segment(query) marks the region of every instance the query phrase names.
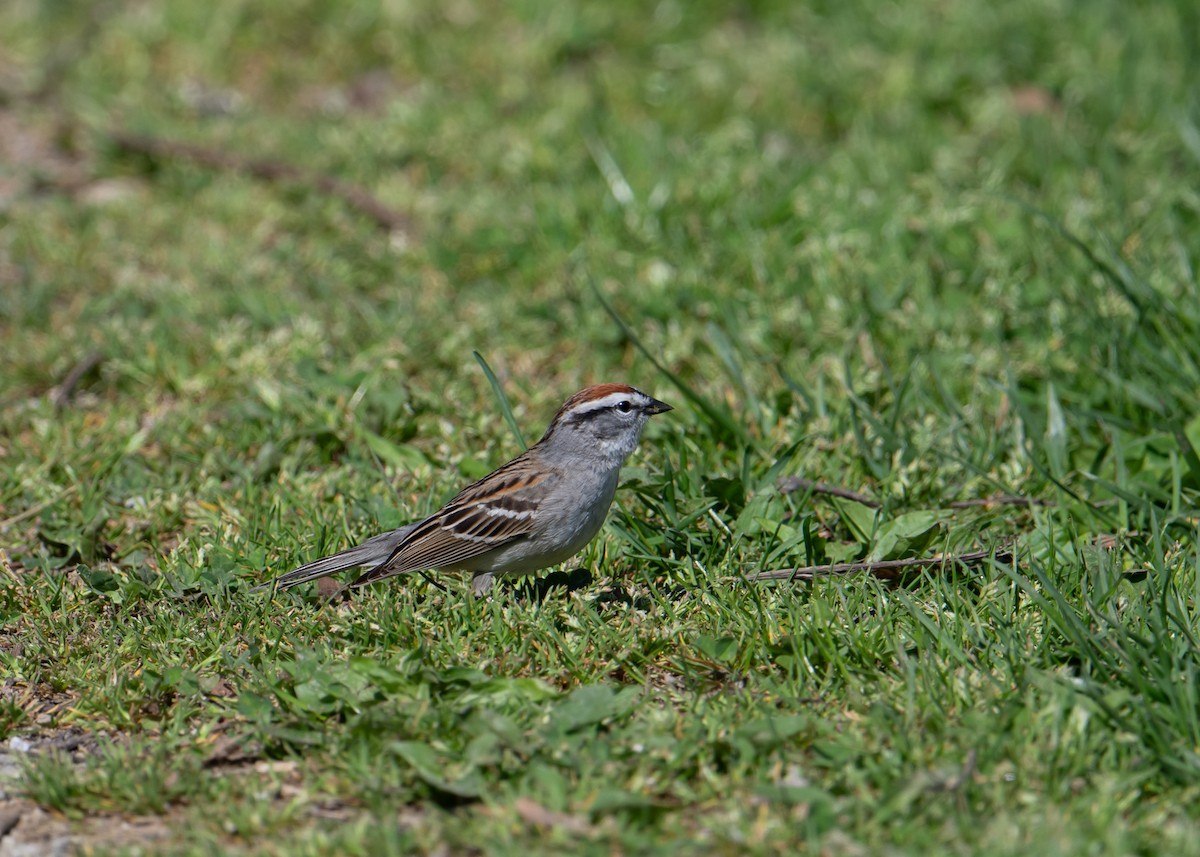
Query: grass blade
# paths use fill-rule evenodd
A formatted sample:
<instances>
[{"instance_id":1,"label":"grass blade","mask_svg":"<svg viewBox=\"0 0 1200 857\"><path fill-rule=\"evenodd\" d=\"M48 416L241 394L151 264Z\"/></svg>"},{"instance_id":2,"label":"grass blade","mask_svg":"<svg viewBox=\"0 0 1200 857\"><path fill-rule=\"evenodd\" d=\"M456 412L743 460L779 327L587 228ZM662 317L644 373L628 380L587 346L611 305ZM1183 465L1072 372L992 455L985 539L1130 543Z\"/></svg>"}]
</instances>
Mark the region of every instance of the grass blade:
<instances>
[{"instance_id":1,"label":"grass blade","mask_svg":"<svg viewBox=\"0 0 1200 857\"><path fill-rule=\"evenodd\" d=\"M473 355L483 371L498 401L504 418L522 450L527 450L528 446L514 416L511 406L496 376L483 356L477 351L472 351Z\"/></svg>"},{"instance_id":2,"label":"grass blade","mask_svg":"<svg viewBox=\"0 0 1200 857\"><path fill-rule=\"evenodd\" d=\"M722 408L697 393L655 357L645 346L640 339L604 297L589 270L585 268L585 272L590 287L603 308L632 343L681 394L697 408L724 441L738 441L747 446L752 446L753 442L743 426L736 421L726 408Z\"/></svg>"}]
</instances>

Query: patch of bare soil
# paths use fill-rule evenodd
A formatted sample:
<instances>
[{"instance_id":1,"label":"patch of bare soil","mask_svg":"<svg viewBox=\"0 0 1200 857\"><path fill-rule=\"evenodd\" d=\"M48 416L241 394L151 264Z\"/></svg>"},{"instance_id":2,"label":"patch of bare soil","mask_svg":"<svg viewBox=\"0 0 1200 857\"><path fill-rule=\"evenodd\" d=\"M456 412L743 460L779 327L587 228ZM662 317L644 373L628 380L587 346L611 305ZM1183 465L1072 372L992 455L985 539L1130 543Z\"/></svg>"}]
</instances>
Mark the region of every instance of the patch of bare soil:
<instances>
[{"instance_id":1,"label":"patch of bare soil","mask_svg":"<svg viewBox=\"0 0 1200 857\"><path fill-rule=\"evenodd\" d=\"M51 188L77 189L86 185L90 176L90 167L74 148L67 133L51 118L33 113L24 115L18 110L0 109L0 164L4 165L0 172L0 209L8 208L19 197Z\"/></svg>"},{"instance_id":2,"label":"patch of bare soil","mask_svg":"<svg viewBox=\"0 0 1200 857\"><path fill-rule=\"evenodd\" d=\"M121 849L146 845L169 836L171 829L163 817L144 817L98 816L76 821L46 810L21 795L23 757L33 753L59 752L81 764L96 748L101 737L73 729L65 729L30 735L12 736L0 746L0 857L53 857L100 849Z\"/></svg>"},{"instance_id":3,"label":"patch of bare soil","mask_svg":"<svg viewBox=\"0 0 1200 857\"><path fill-rule=\"evenodd\" d=\"M0 857L65 857L105 850L153 852L171 848L173 832L185 826L184 808L172 809L161 815L133 815L118 813L100 813L73 819L39 805L25 795L22 782L25 761L34 754L58 753L81 765L108 741L120 741L120 737L68 728L16 735L0 743ZM336 798L311 800L303 769L297 762L260 759L258 745L244 743L231 736L217 738L204 765L214 777L252 777L262 781L261 799L280 808L305 799L307 822L318 825L347 823L365 812L361 806ZM424 817L423 810L415 808L399 817L399 822L416 827Z\"/></svg>"}]
</instances>

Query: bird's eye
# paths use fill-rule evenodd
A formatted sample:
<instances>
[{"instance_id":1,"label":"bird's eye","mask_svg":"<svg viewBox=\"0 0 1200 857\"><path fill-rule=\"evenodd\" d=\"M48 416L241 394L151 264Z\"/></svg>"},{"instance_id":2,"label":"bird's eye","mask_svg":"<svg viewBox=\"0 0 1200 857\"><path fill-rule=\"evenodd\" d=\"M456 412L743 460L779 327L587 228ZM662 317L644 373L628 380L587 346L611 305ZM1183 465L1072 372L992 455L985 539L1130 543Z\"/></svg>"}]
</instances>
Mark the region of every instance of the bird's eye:
<instances>
[{"instance_id":1,"label":"bird's eye","mask_svg":"<svg viewBox=\"0 0 1200 857\"><path fill-rule=\"evenodd\" d=\"M632 410L632 406L630 402L625 400L623 400L614 405L619 412L627 414Z\"/></svg>"}]
</instances>

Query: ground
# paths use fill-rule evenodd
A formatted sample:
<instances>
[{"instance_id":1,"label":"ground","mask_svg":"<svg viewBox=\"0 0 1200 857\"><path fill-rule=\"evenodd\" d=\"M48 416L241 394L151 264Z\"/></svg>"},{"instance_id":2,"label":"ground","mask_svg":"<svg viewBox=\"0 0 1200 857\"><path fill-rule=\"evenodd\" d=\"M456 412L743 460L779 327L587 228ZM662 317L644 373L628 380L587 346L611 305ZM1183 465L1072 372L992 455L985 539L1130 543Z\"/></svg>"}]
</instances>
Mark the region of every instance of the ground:
<instances>
[{"instance_id":1,"label":"ground","mask_svg":"<svg viewBox=\"0 0 1200 857\"><path fill-rule=\"evenodd\" d=\"M1200 853L1200 621L1196 606L1200 509L1200 106L1196 3L1044 0L880 3L402 3L355 0L88 3L8 0L0 11L0 665L0 854L650 853L1099 855ZM538 436L560 403L585 383L626 381L676 406L647 428L602 535L565 566L474 599L460 579L401 579L344 597L314 586L276 595L251 591L273 575L425 514Z\"/></svg>"}]
</instances>

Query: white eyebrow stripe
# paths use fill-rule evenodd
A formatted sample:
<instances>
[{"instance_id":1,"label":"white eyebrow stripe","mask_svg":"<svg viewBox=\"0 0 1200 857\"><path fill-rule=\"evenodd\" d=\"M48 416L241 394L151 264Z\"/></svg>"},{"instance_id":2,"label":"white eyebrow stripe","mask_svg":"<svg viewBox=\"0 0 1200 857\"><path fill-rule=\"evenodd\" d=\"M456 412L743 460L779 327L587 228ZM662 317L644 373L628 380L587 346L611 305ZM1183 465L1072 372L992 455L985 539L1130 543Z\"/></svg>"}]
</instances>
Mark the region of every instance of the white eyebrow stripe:
<instances>
[{"instance_id":1,"label":"white eyebrow stripe","mask_svg":"<svg viewBox=\"0 0 1200 857\"><path fill-rule=\"evenodd\" d=\"M622 401L627 401L641 403L641 396L635 393L616 392L597 399L590 400L575 406L569 413L574 414L583 414L615 406Z\"/></svg>"}]
</instances>

